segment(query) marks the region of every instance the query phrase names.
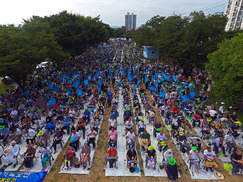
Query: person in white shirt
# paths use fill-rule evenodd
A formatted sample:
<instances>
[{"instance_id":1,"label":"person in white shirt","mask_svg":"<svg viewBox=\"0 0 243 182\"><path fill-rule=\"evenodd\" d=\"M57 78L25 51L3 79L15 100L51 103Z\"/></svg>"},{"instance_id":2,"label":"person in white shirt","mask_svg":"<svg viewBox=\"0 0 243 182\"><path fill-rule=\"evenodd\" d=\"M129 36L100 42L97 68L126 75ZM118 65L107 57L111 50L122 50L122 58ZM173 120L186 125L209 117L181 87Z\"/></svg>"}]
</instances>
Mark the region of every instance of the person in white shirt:
<instances>
[{"instance_id":1,"label":"person in white shirt","mask_svg":"<svg viewBox=\"0 0 243 182\"><path fill-rule=\"evenodd\" d=\"M46 168L46 161L49 160L50 156L51 158L52 151L49 147L45 146L44 145L43 149L42 149L38 152L43 154L41 155L43 155L41 160L42 166L43 168L40 170L44 171Z\"/></svg>"},{"instance_id":2,"label":"person in white shirt","mask_svg":"<svg viewBox=\"0 0 243 182\"><path fill-rule=\"evenodd\" d=\"M192 148L189 152L189 156L191 164L192 165L196 166L195 167L195 171L197 174L200 167L199 158L200 160L199 155L199 154L196 146L192 146Z\"/></svg>"},{"instance_id":3,"label":"person in white shirt","mask_svg":"<svg viewBox=\"0 0 243 182\"><path fill-rule=\"evenodd\" d=\"M108 120L109 124L109 129L110 131L113 126L116 130L117 125L116 122L117 121L113 118L115 117L112 117Z\"/></svg>"},{"instance_id":4,"label":"person in white shirt","mask_svg":"<svg viewBox=\"0 0 243 182\"><path fill-rule=\"evenodd\" d=\"M144 121L145 118L141 118L141 119L138 123L138 130L139 138L141 136L141 132L145 132L143 131L146 130L146 125Z\"/></svg>"},{"instance_id":5,"label":"person in white shirt","mask_svg":"<svg viewBox=\"0 0 243 182\"><path fill-rule=\"evenodd\" d=\"M93 146L94 151L95 149L96 143L95 139L97 135L97 133L92 127L90 131L88 134L89 140L88 141L88 145L89 147L91 142Z\"/></svg>"},{"instance_id":6,"label":"person in white shirt","mask_svg":"<svg viewBox=\"0 0 243 182\"><path fill-rule=\"evenodd\" d=\"M226 142L226 144L229 150L228 149L229 153L230 155L232 150L232 148L234 153L237 149L237 147L235 143L235 139L234 136L233 136L231 131L230 130L226 136L225 134L225 138L224 138Z\"/></svg>"},{"instance_id":7,"label":"person in white shirt","mask_svg":"<svg viewBox=\"0 0 243 182\"><path fill-rule=\"evenodd\" d=\"M19 151L20 149L18 145L17 145L15 141L13 141L9 144L11 145L10 150L7 154L6 159L5 157L5 162L7 163L12 162L13 164L13 168L15 168L17 164L17 156L19 155Z\"/></svg>"},{"instance_id":8,"label":"person in white shirt","mask_svg":"<svg viewBox=\"0 0 243 182\"><path fill-rule=\"evenodd\" d=\"M127 122L125 123L126 131L126 132L131 130L134 124L133 123L131 119L129 118Z\"/></svg>"},{"instance_id":9,"label":"person in white shirt","mask_svg":"<svg viewBox=\"0 0 243 182\"><path fill-rule=\"evenodd\" d=\"M39 128L43 128L46 123L46 121L44 117L40 117L39 115L37 122L38 129Z\"/></svg>"},{"instance_id":10,"label":"person in white shirt","mask_svg":"<svg viewBox=\"0 0 243 182\"><path fill-rule=\"evenodd\" d=\"M133 131L133 129L132 129L127 133L126 137L127 139L127 143L129 146L129 148L134 147L135 143L135 135Z\"/></svg>"},{"instance_id":11,"label":"person in white shirt","mask_svg":"<svg viewBox=\"0 0 243 182\"><path fill-rule=\"evenodd\" d=\"M214 152L210 147L206 147L208 148L204 151L205 164L203 165L206 167L206 171L208 171L209 166L210 168L210 169L213 173L213 169L212 168L216 169L218 166L215 161L216 156ZM210 167L211 166L213 167Z\"/></svg>"},{"instance_id":12,"label":"person in white shirt","mask_svg":"<svg viewBox=\"0 0 243 182\"><path fill-rule=\"evenodd\" d=\"M30 144L30 140L33 145L34 143L34 142L37 132L33 129L28 129L26 135L26 143L29 144Z\"/></svg>"},{"instance_id":13,"label":"person in white shirt","mask_svg":"<svg viewBox=\"0 0 243 182\"><path fill-rule=\"evenodd\" d=\"M10 111L10 116L13 120L16 116L17 119L18 111L13 107L11 113Z\"/></svg>"},{"instance_id":14,"label":"person in white shirt","mask_svg":"<svg viewBox=\"0 0 243 182\"><path fill-rule=\"evenodd\" d=\"M164 133L163 134L163 130L161 130L160 133L157 133L157 138L159 150L161 153L162 149L162 147L164 151L167 147L167 139Z\"/></svg>"},{"instance_id":15,"label":"person in white shirt","mask_svg":"<svg viewBox=\"0 0 243 182\"><path fill-rule=\"evenodd\" d=\"M74 109L75 108L71 108L69 111L69 118L70 118L72 122L74 122L74 118L76 113Z\"/></svg>"}]
</instances>

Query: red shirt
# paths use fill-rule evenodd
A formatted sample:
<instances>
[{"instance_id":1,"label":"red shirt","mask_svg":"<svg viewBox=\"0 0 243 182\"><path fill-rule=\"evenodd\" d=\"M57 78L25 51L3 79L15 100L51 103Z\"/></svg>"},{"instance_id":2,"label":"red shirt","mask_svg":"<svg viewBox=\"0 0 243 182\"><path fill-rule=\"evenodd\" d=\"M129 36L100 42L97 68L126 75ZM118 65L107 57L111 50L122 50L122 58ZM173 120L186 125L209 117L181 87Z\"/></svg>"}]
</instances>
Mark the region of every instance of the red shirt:
<instances>
[{"instance_id":1,"label":"red shirt","mask_svg":"<svg viewBox=\"0 0 243 182\"><path fill-rule=\"evenodd\" d=\"M195 115L192 117L196 119L194 120L198 120L200 117L200 115Z\"/></svg>"}]
</instances>

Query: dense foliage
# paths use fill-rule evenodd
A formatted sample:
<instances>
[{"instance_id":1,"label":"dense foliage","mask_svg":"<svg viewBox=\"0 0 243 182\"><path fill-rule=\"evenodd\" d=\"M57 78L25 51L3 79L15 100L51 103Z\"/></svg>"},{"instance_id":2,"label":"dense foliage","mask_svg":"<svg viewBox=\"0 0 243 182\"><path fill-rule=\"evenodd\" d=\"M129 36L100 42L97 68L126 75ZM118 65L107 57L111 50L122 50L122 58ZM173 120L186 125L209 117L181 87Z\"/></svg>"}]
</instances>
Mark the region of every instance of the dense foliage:
<instances>
[{"instance_id":1,"label":"dense foliage","mask_svg":"<svg viewBox=\"0 0 243 182\"><path fill-rule=\"evenodd\" d=\"M234 102L238 103L243 97L243 91L242 93L243 87L243 33L238 34L240 35L234 37L231 39L227 39L218 45L218 50L214 52L208 56L209 60L210 60L206 67L208 70L212 71L213 79L215 83L213 87L213 94L218 100L222 100L228 104Z\"/></svg>"},{"instance_id":2,"label":"dense foliage","mask_svg":"<svg viewBox=\"0 0 243 182\"><path fill-rule=\"evenodd\" d=\"M84 52L86 49L99 43L108 40L113 32L109 25L102 23L99 19L99 17L93 18L68 13L64 11L58 14L47 17L34 16L27 20L24 20L24 24L20 27L16 27L12 25L5 26L7 25L0 26L0 76L8 76L21 87L24 86L27 75L32 74L37 65L48 58L52 61L58 63L71 55L78 55Z\"/></svg>"},{"instance_id":3,"label":"dense foliage","mask_svg":"<svg viewBox=\"0 0 243 182\"><path fill-rule=\"evenodd\" d=\"M221 14L210 15L206 16L203 12L192 12L188 17L183 17L175 15L166 18L164 17L156 16L142 25L134 35L133 38L139 45L152 45L157 46L161 58L165 58L169 59L172 63L182 67L186 69L186 70L190 70L194 67L204 68L205 63L208 61L207 56L210 52L211 53L217 49L217 43L221 42L224 38L224 28L227 20L225 16Z\"/></svg>"}]
</instances>

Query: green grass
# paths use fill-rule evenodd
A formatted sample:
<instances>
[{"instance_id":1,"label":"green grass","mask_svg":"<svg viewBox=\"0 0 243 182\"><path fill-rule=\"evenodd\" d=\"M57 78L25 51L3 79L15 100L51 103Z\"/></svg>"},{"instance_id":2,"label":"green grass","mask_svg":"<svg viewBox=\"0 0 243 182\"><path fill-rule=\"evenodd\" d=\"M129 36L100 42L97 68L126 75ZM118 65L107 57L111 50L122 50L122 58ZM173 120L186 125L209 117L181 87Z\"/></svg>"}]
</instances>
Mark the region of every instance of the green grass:
<instances>
[{"instance_id":1,"label":"green grass","mask_svg":"<svg viewBox=\"0 0 243 182\"><path fill-rule=\"evenodd\" d=\"M98 175L96 179L98 181L99 181L101 177Z\"/></svg>"},{"instance_id":2,"label":"green grass","mask_svg":"<svg viewBox=\"0 0 243 182\"><path fill-rule=\"evenodd\" d=\"M0 93L5 93L5 92L6 89L10 89L11 87L11 85L9 84L4 84L4 83L0 81Z\"/></svg>"}]
</instances>

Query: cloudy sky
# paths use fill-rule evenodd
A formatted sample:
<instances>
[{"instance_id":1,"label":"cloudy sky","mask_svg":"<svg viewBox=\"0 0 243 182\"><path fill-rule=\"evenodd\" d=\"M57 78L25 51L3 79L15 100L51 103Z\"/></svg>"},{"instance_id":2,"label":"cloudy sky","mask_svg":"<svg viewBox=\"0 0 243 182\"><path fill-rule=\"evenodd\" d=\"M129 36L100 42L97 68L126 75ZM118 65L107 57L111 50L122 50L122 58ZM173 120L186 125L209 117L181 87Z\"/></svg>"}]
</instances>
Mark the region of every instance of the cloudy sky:
<instances>
[{"instance_id":1,"label":"cloudy sky","mask_svg":"<svg viewBox=\"0 0 243 182\"><path fill-rule=\"evenodd\" d=\"M159 0L0 0L0 24L21 24L23 19L27 19L34 15L39 16L47 16L58 13L64 10L77 14L94 17L100 15L101 20L111 26L123 26L125 23L125 14L128 12L132 13L137 14L137 26L143 24L152 17L156 15L165 16L169 16L173 14L180 14L184 16L195 10L203 10L207 14L212 14L216 12L224 12L226 6L227 0Z\"/></svg>"}]
</instances>

